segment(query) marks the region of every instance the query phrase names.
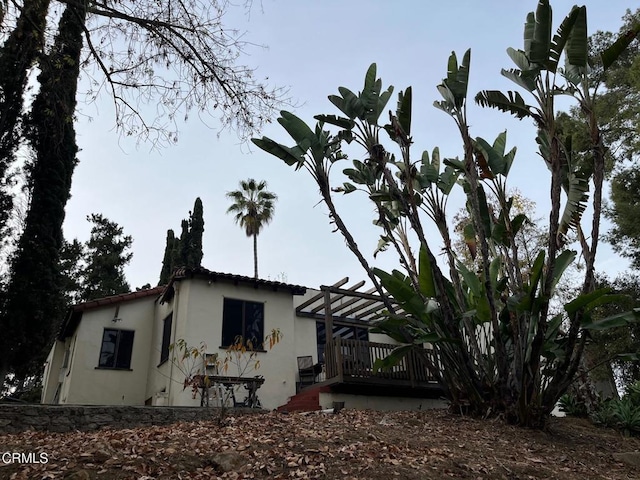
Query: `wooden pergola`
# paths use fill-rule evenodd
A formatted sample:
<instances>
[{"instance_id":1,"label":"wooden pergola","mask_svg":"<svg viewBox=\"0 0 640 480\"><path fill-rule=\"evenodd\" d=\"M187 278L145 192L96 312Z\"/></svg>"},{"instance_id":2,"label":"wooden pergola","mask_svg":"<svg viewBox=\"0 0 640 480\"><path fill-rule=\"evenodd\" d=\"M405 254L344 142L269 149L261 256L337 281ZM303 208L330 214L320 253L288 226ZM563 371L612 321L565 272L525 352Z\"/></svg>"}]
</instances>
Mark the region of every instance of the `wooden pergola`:
<instances>
[{"instance_id":1,"label":"wooden pergola","mask_svg":"<svg viewBox=\"0 0 640 480\"><path fill-rule=\"evenodd\" d=\"M364 291L359 290L365 285L365 281L361 281L347 288L342 288L350 280L346 277L330 286L321 286L319 293L298 306L295 313L299 316L320 320L324 319L327 331L331 331L335 319L351 323L369 326L376 320L382 318L385 305L381 297L374 288Z\"/></svg>"},{"instance_id":2,"label":"wooden pergola","mask_svg":"<svg viewBox=\"0 0 640 480\"><path fill-rule=\"evenodd\" d=\"M333 338L334 324L338 322L343 325L358 326L365 328L371 327L375 321L384 317L386 308L385 303L374 288L362 291L364 280L347 287L349 279L346 277L332 285L320 287L320 292L299 305L296 309L297 316L324 321L326 334L325 363L326 382L330 384L371 385L378 385L415 388L434 385L434 380L421 357L410 353L396 366L390 370L374 371L373 365L376 359L386 357L395 349L396 345L385 343L376 343L357 339ZM402 308L395 308L397 314L403 314ZM390 298L392 306L397 307L397 303Z\"/></svg>"}]
</instances>

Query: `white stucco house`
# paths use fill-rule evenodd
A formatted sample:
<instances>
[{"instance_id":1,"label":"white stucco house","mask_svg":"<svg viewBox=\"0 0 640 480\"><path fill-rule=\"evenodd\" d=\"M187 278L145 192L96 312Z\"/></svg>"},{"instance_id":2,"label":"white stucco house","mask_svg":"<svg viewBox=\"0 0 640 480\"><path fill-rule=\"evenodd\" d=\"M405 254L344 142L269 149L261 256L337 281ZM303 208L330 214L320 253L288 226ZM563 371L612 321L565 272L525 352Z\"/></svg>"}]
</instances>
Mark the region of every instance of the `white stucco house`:
<instances>
[{"instance_id":1,"label":"white stucco house","mask_svg":"<svg viewBox=\"0 0 640 480\"><path fill-rule=\"evenodd\" d=\"M210 271L203 268L182 269L175 272L168 285L90 301L71 307L46 361L43 381L42 404L200 406L211 393L202 389L194 398L192 390L184 386L185 374L176 358L178 351L170 346L182 341L205 354L194 365L207 381L203 383L236 388L238 400L249 390L240 388L259 375L257 396L263 408L305 409L327 407L340 400L348 407L405 409L435 406L442 392L417 357L409 357L391 371L377 372L372 368L374 360L388 354L393 348L390 338L369 332L370 323L384 306L372 292L359 292L364 282L342 289L347 280L315 290L298 285ZM236 371L234 365L223 371L207 364L210 358L223 359L229 347L238 336L255 339L254 346L274 329L281 332L280 342L271 349L256 348L253 361L259 360L259 367ZM296 405L298 396L307 400Z\"/></svg>"}]
</instances>

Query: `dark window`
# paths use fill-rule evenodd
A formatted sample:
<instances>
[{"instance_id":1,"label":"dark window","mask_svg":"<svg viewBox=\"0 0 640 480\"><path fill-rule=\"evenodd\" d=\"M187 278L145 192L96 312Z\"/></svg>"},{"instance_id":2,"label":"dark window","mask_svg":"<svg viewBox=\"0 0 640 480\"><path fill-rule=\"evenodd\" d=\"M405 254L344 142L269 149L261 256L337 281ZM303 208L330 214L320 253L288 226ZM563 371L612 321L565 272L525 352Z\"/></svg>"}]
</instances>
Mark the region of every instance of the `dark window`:
<instances>
[{"instance_id":1,"label":"dark window","mask_svg":"<svg viewBox=\"0 0 640 480\"><path fill-rule=\"evenodd\" d=\"M130 368L131 359L134 335L134 331L110 329L105 329L103 335L102 344L100 353L99 366L101 368L126 369Z\"/></svg>"},{"instance_id":2,"label":"dark window","mask_svg":"<svg viewBox=\"0 0 640 480\"><path fill-rule=\"evenodd\" d=\"M264 336L264 304L262 303L224 298L223 317L222 346L227 347L236 343L237 339L241 338L246 344L251 343L255 349L261 349Z\"/></svg>"},{"instance_id":3,"label":"dark window","mask_svg":"<svg viewBox=\"0 0 640 480\"><path fill-rule=\"evenodd\" d=\"M66 348L63 361L62 368L68 368L69 364L69 360L71 352L71 347L70 345Z\"/></svg>"},{"instance_id":4,"label":"dark window","mask_svg":"<svg viewBox=\"0 0 640 480\"><path fill-rule=\"evenodd\" d=\"M161 353L160 362L161 364L168 360L169 358L170 343L172 326L172 312L164 319L163 328L163 334L161 348Z\"/></svg>"}]
</instances>

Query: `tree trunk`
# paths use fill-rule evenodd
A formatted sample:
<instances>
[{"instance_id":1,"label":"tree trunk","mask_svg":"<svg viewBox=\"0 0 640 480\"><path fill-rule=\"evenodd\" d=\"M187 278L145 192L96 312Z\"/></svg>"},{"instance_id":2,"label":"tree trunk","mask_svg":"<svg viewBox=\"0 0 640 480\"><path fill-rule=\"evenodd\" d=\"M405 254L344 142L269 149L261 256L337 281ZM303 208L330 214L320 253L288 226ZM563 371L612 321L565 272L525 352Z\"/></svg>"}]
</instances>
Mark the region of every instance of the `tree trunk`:
<instances>
[{"instance_id":1,"label":"tree trunk","mask_svg":"<svg viewBox=\"0 0 640 480\"><path fill-rule=\"evenodd\" d=\"M258 280L258 266L257 245L257 234L253 233L253 243L254 263L254 278Z\"/></svg>"}]
</instances>

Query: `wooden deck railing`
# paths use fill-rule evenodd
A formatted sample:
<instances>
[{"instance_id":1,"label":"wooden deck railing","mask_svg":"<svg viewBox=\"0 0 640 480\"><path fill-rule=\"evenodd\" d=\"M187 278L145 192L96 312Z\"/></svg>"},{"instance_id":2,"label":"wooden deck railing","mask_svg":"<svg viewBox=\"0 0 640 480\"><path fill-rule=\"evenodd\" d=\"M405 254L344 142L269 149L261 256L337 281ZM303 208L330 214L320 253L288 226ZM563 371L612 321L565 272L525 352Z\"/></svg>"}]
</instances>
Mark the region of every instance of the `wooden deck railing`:
<instances>
[{"instance_id":1,"label":"wooden deck railing","mask_svg":"<svg viewBox=\"0 0 640 480\"><path fill-rule=\"evenodd\" d=\"M370 379L381 379L381 380L410 382L412 386L436 381L429 371L425 361L422 357L423 352L411 352L396 365L389 369L381 369L374 373L374 364L376 360L387 357L394 349L396 345L348 339L335 338L327 342L325 349L325 367L327 379L338 378L345 380L349 378Z\"/></svg>"}]
</instances>

